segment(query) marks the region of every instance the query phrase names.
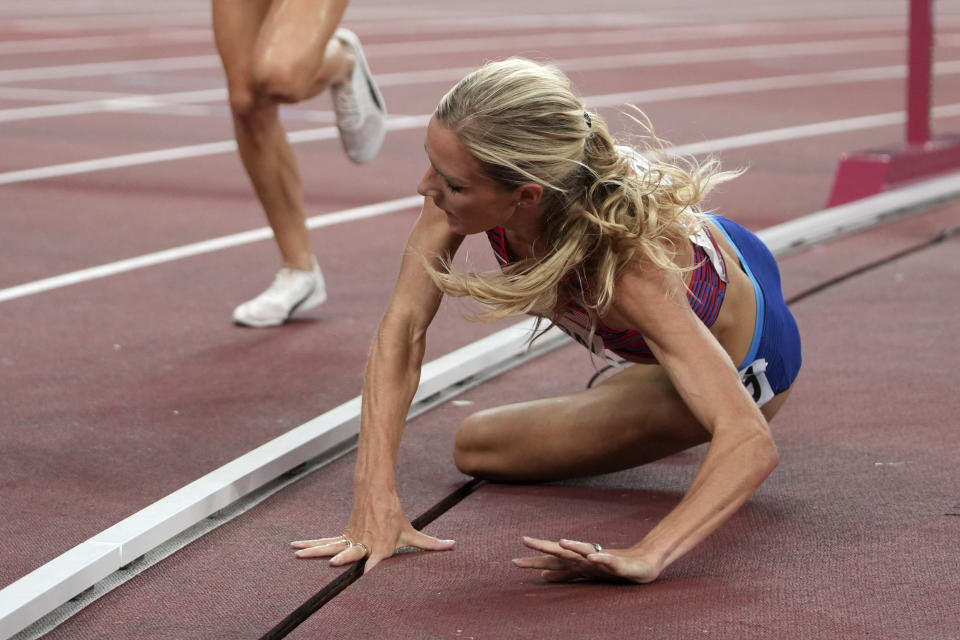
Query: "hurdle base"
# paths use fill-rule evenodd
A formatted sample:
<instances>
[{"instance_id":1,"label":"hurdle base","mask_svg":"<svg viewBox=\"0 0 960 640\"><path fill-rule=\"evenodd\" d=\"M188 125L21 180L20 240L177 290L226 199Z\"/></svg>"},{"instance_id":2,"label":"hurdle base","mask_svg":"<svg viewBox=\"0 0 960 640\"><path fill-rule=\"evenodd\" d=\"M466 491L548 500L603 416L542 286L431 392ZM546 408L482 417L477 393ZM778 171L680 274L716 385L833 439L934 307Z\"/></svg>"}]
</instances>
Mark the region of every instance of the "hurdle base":
<instances>
[{"instance_id":1,"label":"hurdle base","mask_svg":"<svg viewBox=\"0 0 960 640\"><path fill-rule=\"evenodd\" d=\"M832 207L879 193L893 187L960 168L960 135L934 139L922 145L893 147L862 151L842 156L838 165L827 206Z\"/></svg>"}]
</instances>

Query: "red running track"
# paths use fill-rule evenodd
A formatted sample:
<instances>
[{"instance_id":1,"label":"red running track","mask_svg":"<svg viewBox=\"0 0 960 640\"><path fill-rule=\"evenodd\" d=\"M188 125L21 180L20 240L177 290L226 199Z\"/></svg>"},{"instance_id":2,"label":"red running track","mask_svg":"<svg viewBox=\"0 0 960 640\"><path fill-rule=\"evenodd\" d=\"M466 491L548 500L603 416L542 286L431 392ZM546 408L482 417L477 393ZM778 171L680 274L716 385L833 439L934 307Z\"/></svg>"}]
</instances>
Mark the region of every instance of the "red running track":
<instances>
[{"instance_id":1,"label":"red running track","mask_svg":"<svg viewBox=\"0 0 960 640\"><path fill-rule=\"evenodd\" d=\"M231 307L262 287L277 264L269 240L0 302L0 578L4 585L190 481L357 394L367 345L393 280L414 209L329 227L311 234L331 286L331 302L284 329L246 332L228 323ZM515 537L553 517L526 505L549 495L569 523L568 505L596 499L593 509L608 508L604 483L569 492L485 487L432 526L458 537L462 549L444 556L403 556L352 586L296 632L321 634L316 625L361 637L394 629L398 636L525 637L524 627L483 626L491 622L490 609L477 608L461 627L449 627L462 602L504 590L493 600L508 622L526 606L502 597L526 589L585 611L610 605L622 612L622 599L668 598L659 608L692 626L676 628L681 636L693 631L694 620L666 602L694 602L708 621L735 614L742 627L704 627L727 638L774 632L785 619L809 629L809 637L857 636L851 628L906 638L904 629L927 619L923 611L951 611L938 595L956 591L951 579L929 563L944 558L936 538L954 521L939 514L960 501L942 492L957 484L948 471L936 471L950 445L942 431L957 378L929 374L929 368L905 374L903 359L912 366L931 365L912 354L896 357L896 367L844 349L858 342L840 329L855 329L867 346L903 335L866 325L856 314L869 298L880 320L905 323L883 268L807 299L797 309L809 341L805 381L777 425L782 453L795 456L741 514L742 518L709 543L723 549L730 539L761 528L760 550L746 568L762 584L751 601L753 615L723 605L741 594L725 571L756 549L750 544L711 567L703 563L703 552L659 585L630 595L615 589L534 585L501 564L516 552ZM424 17L412 9L355 1L346 21L369 44L370 60L384 87L391 114L426 115L460 70L494 57L521 54L555 60L568 68L580 92L589 98L625 92L651 115L659 133L679 145L725 140L714 145L728 167L750 164L750 172L718 193L710 205L753 228L761 228L821 209L839 154L899 139L898 124L779 139L729 140L733 136L896 112L902 109L902 78L883 70L903 64L901 3L846 4L843 7L688 3L685 6L604 1L587 11L578 3L486 3L481 8L422 3ZM75 7L75 14L37 15L48 6L11 3L0 10L0 289L262 226L264 222L233 152L26 180L13 172L231 139L228 115L221 98L170 105L160 94L215 90L224 86L211 45L207 13L189 5L129 3L116 15ZM350 458L345 457L122 585L52 633L51 637L123 636L132 626L140 637L259 637L337 574L319 564L292 562L286 540L340 529L348 511ZM786 589L800 562L770 569L769 559L844 556L849 563L867 562L876 549L905 553L901 538L863 538L874 494L829 500L814 490L810 462L840 467L831 485L867 486L870 476L843 473L878 449L905 464L862 471L913 473L899 498L918 503L909 515L883 501L892 528L933 513L924 530L905 528L902 534L929 546L929 560L903 580L915 594L878 600L875 608L903 614L881 626L866 626L871 610L849 594L867 594L876 576L848 570L830 574L832 592L849 598L836 623L819 615L813 588L823 588L826 572L803 583L810 591ZM350 167L331 139L297 145L313 215L411 195L422 166L422 124L390 132L383 155L367 167ZM948 208L784 261L785 280L794 293L925 240L958 222ZM453 426L472 408L445 406L411 425L401 474L409 515L420 513L464 480L447 458ZM893 265L904 265L900 283L930 305L955 303L947 277L956 242L928 249ZM646 495L639 508L655 513L683 490L695 453L615 479L614 486ZM457 304L445 310L432 335L429 358L442 354L494 330L462 322ZM957 354L931 327L950 308L920 305L908 344L920 345L919 353ZM523 398L569 388L590 375L589 363L568 349L528 368L554 371L556 359L583 369L571 379L523 384ZM906 443L876 424L869 434L888 439L872 443L859 430L850 441L831 439L908 407L910 432L920 436ZM956 3L940 2L938 61L955 61ZM326 97L285 112L290 130L328 126ZM411 616L390 621L363 614L368 629L353 628L349 614L375 601ZM146 94L159 102L136 111L76 103ZM936 77L938 105L959 103L955 76L948 68ZM507 376L468 397L478 405L517 391ZM385 600L400 580L421 584L422 599ZM847 409L843 383L866 371L856 402ZM191 57L193 68L161 71L150 60ZM599 109L623 132L628 124L611 105ZM490 264L483 242L472 245L471 261ZM118 61L141 61L122 70L80 66ZM900 381L931 378L921 397ZM450 599L433 599L427 584L442 583ZM601 522L612 533L627 526L622 517ZM815 527L799 532L791 517L815 521ZM772 604L801 611L795 617L778 616ZM955 115L935 120L946 131L957 124ZM738 49L749 43L770 48L751 52ZM51 115L51 106L77 115Z\"/></svg>"}]
</instances>

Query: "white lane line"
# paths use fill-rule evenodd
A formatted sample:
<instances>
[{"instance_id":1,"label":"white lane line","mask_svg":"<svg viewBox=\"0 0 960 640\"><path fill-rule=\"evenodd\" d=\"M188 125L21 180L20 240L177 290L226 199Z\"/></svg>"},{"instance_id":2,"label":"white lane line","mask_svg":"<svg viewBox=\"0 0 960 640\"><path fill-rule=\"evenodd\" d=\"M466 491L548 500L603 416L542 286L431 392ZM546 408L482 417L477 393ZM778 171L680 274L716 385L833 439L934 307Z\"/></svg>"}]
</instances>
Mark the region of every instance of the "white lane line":
<instances>
[{"instance_id":1,"label":"white lane line","mask_svg":"<svg viewBox=\"0 0 960 640\"><path fill-rule=\"evenodd\" d=\"M0 290L0 303L66 286L175 260L269 239L273 234L267 226L255 230L214 239L34 281ZM897 125L905 121L905 112L893 112L776 129L671 147L670 152L680 155L696 155L818 136ZM334 213L311 217L307 222L308 228L318 228L420 206L420 196L413 196ZM425 127L430 115L399 118L393 122L393 129ZM933 117L943 118L960 116L960 103L933 108ZM298 137L298 131L290 135L293 142L305 141ZM335 128L328 128L330 137L335 135Z\"/></svg>"},{"instance_id":2,"label":"white lane line","mask_svg":"<svg viewBox=\"0 0 960 640\"><path fill-rule=\"evenodd\" d=\"M642 9L635 12L609 12L527 15L510 15L509 20L504 20L502 15L487 16L475 15L458 19L445 17L423 18L412 21L399 20L362 26L362 32L393 35L438 32L473 32L484 30L499 32L511 30L554 30L558 28L624 27L648 25L652 30L691 22L689 14L664 12L660 13ZM846 3L829 2L824 5L832 11L831 15L822 15L806 11L804 7L793 7L789 9L782 4L769 8L757 3L737 11L731 10L726 3L717 6L715 16L707 18L708 12L702 7L695 9L698 21L712 23L753 22L759 25L787 20L832 22L838 20L899 20L901 25L906 24L906 10L898 0L884 13L873 0L868 0L863 6L872 8L859 15ZM938 24L947 22L938 15Z\"/></svg>"},{"instance_id":3,"label":"white lane line","mask_svg":"<svg viewBox=\"0 0 960 640\"><path fill-rule=\"evenodd\" d=\"M473 12L447 16L444 11L437 17L411 17L412 12L407 8L397 8L392 15L389 11L347 14L344 21L347 26L356 21L359 32L392 35L404 35L437 32L475 32L485 28L495 31L547 30L563 27L621 27L627 25L658 25L670 20L652 18L648 12L617 12L525 14L510 15L510 20L504 20L502 15L479 15ZM51 17L39 18L25 17L9 20L13 27L25 31L37 32L52 31L59 33L70 31L84 31L94 28L142 28L145 20L149 19L151 27L183 27L188 28L209 25L210 19L209 11L199 12L184 11L169 15L133 16L79 16L60 18Z\"/></svg>"},{"instance_id":4,"label":"white lane line","mask_svg":"<svg viewBox=\"0 0 960 640\"><path fill-rule=\"evenodd\" d=\"M265 240L273 237L269 226L254 230L225 236L76 271L0 290L0 302L11 300L75 284L165 263ZM424 198L420 196L411 196L312 217L307 220L307 228L314 229L420 207Z\"/></svg>"},{"instance_id":5,"label":"white lane line","mask_svg":"<svg viewBox=\"0 0 960 640\"><path fill-rule=\"evenodd\" d=\"M9 18L6 23L14 30L35 33L52 32L58 35L67 32L88 32L92 30L127 29L142 29L147 21L151 27L194 28L210 27L210 15L209 11L183 11L171 14L116 16L103 15L76 17L47 17L39 18L28 16Z\"/></svg>"},{"instance_id":6,"label":"white lane line","mask_svg":"<svg viewBox=\"0 0 960 640\"><path fill-rule=\"evenodd\" d=\"M785 75L690 85L709 92L715 87L731 87L735 91L737 87L780 88L811 86L821 82L828 84L853 81L899 78L906 77L906 65L891 65L882 67L856 68L832 71ZM579 71L682 64L683 52L667 52L669 53L637 54L578 59L551 59L548 61L565 71ZM475 66L466 67L391 73L376 77L380 87L425 83L455 82L474 70ZM709 50L695 52L687 58L690 63L723 60L723 50L716 50L710 54ZM934 64L934 73L956 73L958 62L942 62ZM679 87L668 87L647 92L629 92L616 95L658 95L662 92L676 92ZM741 51L725 60L744 59ZM748 56L752 58L768 59L776 55L768 55Z\"/></svg>"},{"instance_id":7,"label":"white lane line","mask_svg":"<svg viewBox=\"0 0 960 640\"><path fill-rule=\"evenodd\" d=\"M485 29L498 32L529 30L554 30L558 28L617 27L650 25L658 27L690 23L690 14L681 12L652 12L648 10L606 12L515 14L505 21L494 7L492 15L464 12L446 11L436 17L412 17L409 9L391 6L381 8L349 9L345 17L345 24L356 26L362 34L406 35L431 33L474 32ZM757 3L742 7L731 7L726 3L710 12L704 7L696 9L698 20L705 22L751 22L761 25L777 21L792 20L803 22L871 21L882 22L898 21L902 26L906 21L906 11L901 0L895 0L884 8L875 0L868 0L860 5L863 9L849 3L826 2L820 5L826 12L805 5L766 7ZM109 15L58 17L11 16L7 21L12 28L37 33L79 31L113 28L142 28L146 19L152 27L173 27L194 28L209 27L209 11L179 11L174 13L143 15ZM937 13L937 25L956 24L955 16L940 9Z\"/></svg>"},{"instance_id":8,"label":"white lane line","mask_svg":"<svg viewBox=\"0 0 960 640\"><path fill-rule=\"evenodd\" d=\"M174 57L139 60L77 64L0 70L0 82L14 82L86 77L126 73L141 73L147 71L166 71L204 69L219 66L219 58L215 55L199 55L195 56Z\"/></svg>"},{"instance_id":9,"label":"white lane line","mask_svg":"<svg viewBox=\"0 0 960 640\"><path fill-rule=\"evenodd\" d=\"M75 101L86 101L128 97L129 93L93 91L82 91L17 87L8 87L0 86L0 99L27 101L43 101L52 102Z\"/></svg>"},{"instance_id":10,"label":"white lane line","mask_svg":"<svg viewBox=\"0 0 960 640\"><path fill-rule=\"evenodd\" d=\"M236 151L236 141L230 140L152 151L115 156L91 160L68 163L38 168L0 173L0 185L17 183L55 177L59 177L125 167L218 154ZM330 127L316 130L318 139L331 138Z\"/></svg>"},{"instance_id":11,"label":"white lane line","mask_svg":"<svg viewBox=\"0 0 960 640\"><path fill-rule=\"evenodd\" d=\"M713 48L551 60L554 64L567 71L631 68L810 55L833 55L842 53L871 52L901 49L906 45L902 38L872 38L856 40L823 41L804 43ZM183 91L161 94L126 95L61 104L24 107L0 110L0 122L79 115L98 112L139 111L174 105L226 100L226 90L222 88ZM27 80L32 72L47 78L84 76L130 72L142 61L148 69L178 68L181 63L191 68L203 67L206 58L211 65L220 63L214 57L198 57L87 64L0 71L0 83L8 72ZM902 64L884 67L864 68L815 73L778 76L781 87L812 86L816 84L905 77L905 68ZM382 74L377 76L378 85L384 87L457 81L475 68L473 66ZM717 87L730 86L732 91L750 90L751 83L762 88L775 81L771 77L693 85L709 92ZM936 62L934 72L940 74L957 72L956 63ZM960 36L940 37L945 44L960 45ZM679 88L664 88L643 95L656 95L660 92L674 93Z\"/></svg>"},{"instance_id":12,"label":"white lane line","mask_svg":"<svg viewBox=\"0 0 960 640\"><path fill-rule=\"evenodd\" d=\"M806 125L791 126L759 132L721 138L714 140L675 146L669 150L678 155L699 155L735 149L800 139L903 124L907 120L904 112L889 113L843 119ZM947 118L960 116L960 103L934 107L930 114L935 118Z\"/></svg>"},{"instance_id":13,"label":"white lane line","mask_svg":"<svg viewBox=\"0 0 960 640\"><path fill-rule=\"evenodd\" d=\"M614 106L631 103L642 106L664 101L819 86L898 79L906 77L906 67L902 65L802 74L699 84L585 97L584 102L594 108ZM0 185L73 175L117 168L231 152L235 151L237 145L231 140L151 151L0 173ZM300 142L331 139L337 135L334 126L289 133L292 142ZM390 119L388 126L391 131L416 127L429 116L411 116ZM960 61L935 63L934 73L940 76L960 73ZM119 106L135 104L140 97L135 97L108 101ZM182 96L191 94L209 96L218 90L210 90L210 95L205 92L183 92L166 95ZM405 75L404 81L409 81L411 75L421 76L421 71ZM450 76L459 79L462 74L458 71ZM427 81L435 78L420 78Z\"/></svg>"},{"instance_id":14,"label":"white lane line","mask_svg":"<svg viewBox=\"0 0 960 640\"><path fill-rule=\"evenodd\" d=\"M901 36L888 37L828 40L805 42L703 48L556 60L557 64L582 64L589 68L593 64L601 64L606 68L656 66L730 60L759 59L798 56L815 56L904 49L907 41ZM220 61L217 55L202 55L25 68L0 70L0 82L14 82L98 76L149 71L173 71L187 69L220 68ZM419 43L396 43L390 44L364 46L371 56L393 57L403 52L412 53L424 46ZM596 40L596 44L610 44L620 41L631 42L643 36L628 33L626 39L621 35L600 32L595 34L571 35L566 38L576 37L578 42ZM437 52L419 51L423 55L454 51L463 52L470 43L449 40L436 44ZM960 36L941 34L938 38L938 45L949 46L960 44ZM532 36L522 43L526 50L545 45ZM390 82L392 77L403 77L403 73L377 75L378 83ZM477 50L489 51L492 45L488 38L477 43ZM560 45L563 38L551 33L548 40ZM449 75L449 70L427 70L419 73L429 74L443 73ZM455 73L463 75L458 67Z\"/></svg>"},{"instance_id":15,"label":"white lane line","mask_svg":"<svg viewBox=\"0 0 960 640\"><path fill-rule=\"evenodd\" d=\"M58 117L104 112L129 111L140 110L177 105L210 102L227 102L227 92L225 88L216 88L203 90L185 91L160 94L145 94L104 97L69 103L49 105L13 108L0 110L0 122L18 121L41 118Z\"/></svg>"},{"instance_id":16,"label":"white lane line","mask_svg":"<svg viewBox=\"0 0 960 640\"><path fill-rule=\"evenodd\" d=\"M452 39L415 42L375 43L364 47L373 56L426 55L502 49L510 51L522 51L551 46L563 47L593 45L668 43L672 45L687 40L721 39L780 36L798 37L803 35L824 36L839 33L847 37L859 32L873 32L896 28L898 33L891 37L902 38L903 21L887 21L882 26L861 21L837 21L843 24L828 23L824 24L766 23L750 23L659 26L655 29L608 29L600 31L576 31ZM941 37L950 35L938 31L938 45Z\"/></svg>"},{"instance_id":17,"label":"white lane line","mask_svg":"<svg viewBox=\"0 0 960 640\"><path fill-rule=\"evenodd\" d=\"M232 140L221 141L145 152L135 153L24 170L0 173L0 185L73 175L126 167L214 155L237 151L236 142ZM328 126L315 129L296 131L288 133L288 139L292 144L337 138L339 134L337 128ZM387 131L410 129L425 126L430 116L401 116L391 117L387 123Z\"/></svg>"},{"instance_id":18,"label":"white lane line","mask_svg":"<svg viewBox=\"0 0 960 640\"><path fill-rule=\"evenodd\" d=\"M367 57L423 56L447 52L489 51L496 48L528 50L535 47L568 45L575 41L577 45L667 42L673 43L693 39L789 35L793 37L807 35L821 36L838 33L848 36L862 32L875 32L894 29L902 33L904 19L879 18L875 19L845 19L826 22L796 22L704 24L690 25L661 25L657 29L612 27L597 31L584 31L580 29L564 32L531 33L429 40L419 39L414 42L397 42L364 44ZM49 52L63 52L119 48L157 44L212 42L212 30L197 29L103 36L56 37L0 42L0 55ZM937 20L938 38L944 35L944 24ZM365 28L357 26L362 38Z\"/></svg>"},{"instance_id":19,"label":"white lane line","mask_svg":"<svg viewBox=\"0 0 960 640\"><path fill-rule=\"evenodd\" d=\"M0 591L0 633L5 637L15 634L80 593L219 510L257 490L301 464L358 435L361 400L358 396L194 481L55 558ZM817 212L757 233L777 256L863 228L960 195L960 173ZM529 353L526 343L533 325L531 318L424 365L420 385L408 420L431 407L428 399L441 395L444 402L479 379L485 379L569 342L567 337L554 328L534 346L538 351Z\"/></svg>"},{"instance_id":20,"label":"white lane line","mask_svg":"<svg viewBox=\"0 0 960 640\"><path fill-rule=\"evenodd\" d=\"M906 77L907 69L905 65L890 66L799 74L740 80L718 82L609 94L594 97L594 100L600 101L604 104L621 104L634 103L642 106L649 103L673 100L759 92L810 87L901 79ZM940 76L960 73L960 61L934 63L933 74Z\"/></svg>"},{"instance_id":21,"label":"white lane line","mask_svg":"<svg viewBox=\"0 0 960 640\"><path fill-rule=\"evenodd\" d=\"M5 0L0 15L11 16L27 15L31 16L46 15L54 15L61 16L94 14L105 15L134 15L149 17L158 13L177 13L195 6L195 0L168 0L161 5L146 3L132 3L119 0L86 0L79 2L72 0Z\"/></svg>"},{"instance_id":22,"label":"white lane line","mask_svg":"<svg viewBox=\"0 0 960 640\"><path fill-rule=\"evenodd\" d=\"M213 38L210 27L201 29L187 29L183 30L102 36L57 37L15 40L0 43L0 55L44 53L60 53L135 47L139 49L145 46L168 46L172 44L185 44L199 42L212 42Z\"/></svg>"}]
</instances>

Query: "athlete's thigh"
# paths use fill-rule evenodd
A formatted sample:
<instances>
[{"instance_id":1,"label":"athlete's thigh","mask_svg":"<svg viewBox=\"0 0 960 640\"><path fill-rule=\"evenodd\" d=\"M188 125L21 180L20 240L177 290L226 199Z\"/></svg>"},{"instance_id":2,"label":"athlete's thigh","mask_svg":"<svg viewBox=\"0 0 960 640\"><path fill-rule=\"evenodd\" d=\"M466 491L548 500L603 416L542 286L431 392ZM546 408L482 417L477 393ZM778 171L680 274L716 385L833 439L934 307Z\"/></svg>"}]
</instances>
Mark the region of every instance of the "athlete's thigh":
<instances>
[{"instance_id":1,"label":"athlete's thigh","mask_svg":"<svg viewBox=\"0 0 960 640\"><path fill-rule=\"evenodd\" d=\"M255 54L263 61L269 57L271 62L295 75L314 76L322 64L328 43L339 25L349 0L286 0L273 4L265 18Z\"/></svg>"},{"instance_id":2,"label":"athlete's thigh","mask_svg":"<svg viewBox=\"0 0 960 640\"><path fill-rule=\"evenodd\" d=\"M458 433L455 454L459 466L467 473L502 481L541 481L604 473L636 466L662 458L707 441L710 436L685 405L661 367L656 365L633 365L592 388L568 395L509 405L480 412L467 419Z\"/></svg>"},{"instance_id":3,"label":"athlete's thigh","mask_svg":"<svg viewBox=\"0 0 960 640\"><path fill-rule=\"evenodd\" d=\"M253 58L260 32L272 4L273 0L212 0L213 27L216 46L223 64L231 92L242 86L247 87L250 82Z\"/></svg>"}]
</instances>

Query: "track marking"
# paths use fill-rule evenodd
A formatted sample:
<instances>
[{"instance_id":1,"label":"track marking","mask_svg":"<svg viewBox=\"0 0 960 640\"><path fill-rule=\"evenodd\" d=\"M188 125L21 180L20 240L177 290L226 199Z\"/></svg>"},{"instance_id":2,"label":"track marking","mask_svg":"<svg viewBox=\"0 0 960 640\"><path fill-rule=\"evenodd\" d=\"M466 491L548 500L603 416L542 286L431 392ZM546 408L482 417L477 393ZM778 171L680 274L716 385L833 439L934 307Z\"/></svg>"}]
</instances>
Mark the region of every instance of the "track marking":
<instances>
[{"instance_id":1,"label":"track marking","mask_svg":"<svg viewBox=\"0 0 960 640\"><path fill-rule=\"evenodd\" d=\"M903 124L907 118L904 112L890 113L856 117L812 124L791 126L759 132L727 137L699 143L691 143L674 147L670 150L679 155L698 155L721 151L800 139ZM938 118L946 118L960 116L960 103L935 107L931 111L931 115Z\"/></svg>"},{"instance_id":2,"label":"track marking","mask_svg":"<svg viewBox=\"0 0 960 640\"><path fill-rule=\"evenodd\" d=\"M604 61L605 67L650 66L747 59L762 59L792 56L812 56L905 49L907 41L901 36L887 37L826 40L768 45L751 45L703 48L627 54L562 60L556 60L556 64L573 63L577 60L589 67L593 61ZM149 71L173 71L212 68L219 69L221 65L217 55L201 55L50 66L0 70L0 82L12 82L98 76ZM394 57L404 52L413 53L411 42L364 46L371 56ZM438 51L420 51L421 56L436 53L462 52L466 50L462 44L458 49L455 39L436 43ZM592 39L598 44L608 44L620 40L617 36L601 32L583 35L588 45ZM937 42L944 47L960 45L960 35L940 34ZM530 36L522 43L525 50L546 44L537 43L537 36ZM488 38L477 43L477 51L489 51L493 46ZM377 75L378 83L388 82L392 76L403 77L403 72ZM631 33L623 42L631 42L641 36ZM552 35L548 40L558 45L563 38ZM422 73L450 73L444 70L427 70Z\"/></svg>"},{"instance_id":3,"label":"track marking","mask_svg":"<svg viewBox=\"0 0 960 640\"><path fill-rule=\"evenodd\" d=\"M185 258L261 241L273 237L269 226L258 229L204 241L68 273L10 287L0 290L0 303L79 283ZM805 138L901 124L906 120L903 111L788 127L671 147L671 152L681 155L696 155ZM356 220L420 206L420 196L412 196L328 214L314 216L307 220L308 228L313 229ZM390 128L394 130L425 127L430 115L401 117L393 120ZM175 149L179 154L161 158L154 157L153 161L170 160L208 154L212 145L197 145L193 147ZM336 128L331 127L310 132L295 132L290 135L292 143L320 139L316 132L325 132L324 138L336 137ZM937 117L960 116L960 103L934 108L932 114ZM143 160L144 153L114 158L115 166L128 166L121 161ZM235 142L212 143L222 153L222 144L235 150ZM5 174L0 174L0 185ZM112 168L103 165L100 169Z\"/></svg>"},{"instance_id":4,"label":"track marking","mask_svg":"<svg viewBox=\"0 0 960 640\"><path fill-rule=\"evenodd\" d=\"M906 67L902 65L737 80L610 94L584 99L597 107L620 103L636 103L647 104L668 100L868 81L879 81L906 77ZM0 110L0 122L122 111L168 112L177 113L171 106L191 105L200 102L226 102L226 88L154 94L129 95L69 103ZM64 164L41 168L0 173L0 185L111 168L234 151L236 146L226 141ZM638 64L675 64L680 59L690 62L725 59L717 56L719 51L729 51L732 56L767 57L766 48L740 47L733 51L708 49L682 52L678 59L672 53L613 56L553 61L566 71L577 71L616 68ZM380 86L394 86L457 80L470 71L472 67L450 69L395 73L378 76ZM936 62L933 71L935 75L950 75L960 73L960 61ZM326 131L300 131L305 140L329 139L330 134ZM63 70L63 67L48 67L41 70ZM194 115L205 115L201 112L185 110ZM79 65L88 70L90 65Z\"/></svg>"},{"instance_id":5,"label":"track marking","mask_svg":"<svg viewBox=\"0 0 960 640\"><path fill-rule=\"evenodd\" d=\"M637 103L644 105L665 101L752 92L759 92L855 82L879 81L906 77L906 67L901 65L855 70L835 71L699 84L601 95L583 98L584 102L595 108ZM159 150L121 155L36 168L0 173L0 185L93 172L110 169L231 152L236 150L235 141L230 140ZM288 136L293 143L329 139L336 136L336 129L332 127L291 132ZM388 122L389 130L398 130L417 126L423 116L392 117ZM936 75L949 75L960 73L960 61L938 63L933 67ZM119 108L137 103L138 96L112 101ZM169 95L205 94L201 92L180 92ZM424 76L420 71L405 75L409 80L411 75Z\"/></svg>"},{"instance_id":6,"label":"track marking","mask_svg":"<svg viewBox=\"0 0 960 640\"><path fill-rule=\"evenodd\" d=\"M222 141L129 154L10 172L0 173L0 185L95 172L105 170L234 152L238 149L234 140ZM289 132L288 139L292 144L337 138L339 134L335 126ZM388 131L409 129L426 126L430 115L422 116L394 116L389 119L386 126Z\"/></svg>"},{"instance_id":7,"label":"track marking","mask_svg":"<svg viewBox=\"0 0 960 640\"><path fill-rule=\"evenodd\" d=\"M219 58L215 54L152 59L63 65L0 70L0 82L15 82L87 77L127 73L141 73L147 71L170 71L212 68L219 65Z\"/></svg>"},{"instance_id":8,"label":"track marking","mask_svg":"<svg viewBox=\"0 0 960 640\"><path fill-rule=\"evenodd\" d=\"M15 634L141 556L162 545L219 510L260 489L291 470L358 434L361 401L359 396L295 428L189 484L69 550L0 591L0 634ZM960 195L960 173L873 196L762 230L758 234L778 257L813 243L827 240ZM429 400L440 395L444 401L470 385L569 342L568 338L554 328L533 347L539 350L532 354L525 346L534 322L529 319L425 364L410 418L433 406Z\"/></svg>"},{"instance_id":9,"label":"track marking","mask_svg":"<svg viewBox=\"0 0 960 640\"><path fill-rule=\"evenodd\" d=\"M615 55L551 60L555 64L567 71L646 67L797 56L815 56L897 50L906 46L903 38L869 38L770 45L754 45ZM223 87L205 90L184 91L161 94L145 94L84 100L72 103L15 108L0 110L0 122L79 115L90 113L141 110L179 104L226 100L226 91ZM1 70L0 82L22 81L95 76L148 71L163 71L220 67L218 56L189 56L185 57ZM475 67L463 67L382 74L376 77L379 85L385 87L458 80ZM854 81L862 74L868 79L905 77L905 68L902 64L893 66L846 70L781 77L786 84L799 77L809 78L814 85L823 76L823 82ZM956 73L949 61L936 64L935 73ZM960 45L960 36L940 36L939 41L949 45ZM751 81L761 84L771 82L772 78L756 78ZM732 81L734 87L751 80ZM711 83L703 86L715 86L723 83Z\"/></svg>"},{"instance_id":10,"label":"track marking","mask_svg":"<svg viewBox=\"0 0 960 640\"><path fill-rule=\"evenodd\" d=\"M555 28L545 33L512 34L451 39L420 40L412 42L372 43L364 47L368 58L384 56L420 56L446 52L488 51L495 48L515 49L548 46L567 46L574 37L578 45L667 42L674 44L679 41L712 38L737 38L757 36L784 36L840 34L847 36L857 33L890 30L902 31L903 19L881 18L877 19L851 19L824 21L762 23L751 22L690 25L686 24L660 25L657 29L610 27L603 30L587 31L580 29L558 33ZM0 42L0 55L53 52L61 53L79 51L175 44L212 43L212 30L204 28L103 36L51 37ZM943 24L938 19L938 32L942 33ZM365 27L358 25L362 37Z\"/></svg>"},{"instance_id":11,"label":"track marking","mask_svg":"<svg viewBox=\"0 0 960 640\"><path fill-rule=\"evenodd\" d=\"M0 302L37 294L46 291L156 265L269 239L274 236L268 226L253 230L221 237L68 273L0 290ZM307 220L307 228L314 229L420 207L423 200L421 196L412 196L312 217Z\"/></svg>"},{"instance_id":12,"label":"track marking","mask_svg":"<svg viewBox=\"0 0 960 640\"><path fill-rule=\"evenodd\" d=\"M683 12L655 14L648 10L638 11L526 14L511 15L507 22L499 15L483 15L473 12L448 11L446 16L411 19L409 9L388 5L379 7L358 8L350 7L344 22L358 26L362 32L395 35L439 32L469 32L487 28L498 31L517 30L598 27L621 27L633 25L654 25L662 27L689 20L689 15ZM875 0L866 0L860 3L832 2L773 7L756 4L732 6L727 3L711 12L698 8L698 17L714 22L727 21L734 15L740 20L763 25L765 20L787 19L799 21L837 22L845 20L878 21L896 21L903 26L906 13L901 1L886 3L887 11ZM168 26L193 28L209 25L209 12L184 9L150 14L141 13L90 15L63 17L70 10L58 11L53 15L36 18L32 15L21 17L14 11L5 12L6 4L0 4L0 15L6 14L9 25L24 31L39 32L52 31L57 32L112 28L142 28L146 16L152 27ZM939 10L937 20L940 25L956 24L954 15ZM66 7L75 7L77 3L67 3ZM819 9L829 10L826 14Z\"/></svg>"},{"instance_id":13,"label":"track marking","mask_svg":"<svg viewBox=\"0 0 960 640\"><path fill-rule=\"evenodd\" d=\"M212 30L208 28L187 29L161 32L150 31L143 33L103 36L57 37L15 40L0 43L0 55L18 55L40 53L59 53L110 49L115 48L142 48L146 46L168 46L172 44L186 44L200 42L212 42Z\"/></svg>"},{"instance_id":14,"label":"track marking","mask_svg":"<svg viewBox=\"0 0 960 640\"><path fill-rule=\"evenodd\" d=\"M862 82L880 81L906 78L907 68L903 65L786 75L742 80L726 81L602 95L591 99L607 105L634 103L645 104L673 100L770 91ZM960 61L935 63L933 71L935 75L952 75L960 73Z\"/></svg>"},{"instance_id":15,"label":"track marking","mask_svg":"<svg viewBox=\"0 0 960 640\"><path fill-rule=\"evenodd\" d=\"M0 86L0 99L11 100L59 102L66 101L84 101L110 99L131 96L129 93L93 91L78 91L72 90L8 87Z\"/></svg>"},{"instance_id":16,"label":"track marking","mask_svg":"<svg viewBox=\"0 0 960 640\"><path fill-rule=\"evenodd\" d=\"M72 116L92 113L141 110L165 106L211 102L220 102L226 104L227 92L225 88L216 88L203 90L184 91L160 94L130 94L118 96L96 98L75 102L60 104L14 108L0 110L0 122L18 121L41 118Z\"/></svg>"},{"instance_id":17,"label":"track marking","mask_svg":"<svg viewBox=\"0 0 960 640\"><path fill-rule=\"evenodd\" d=\"M672 45L684 40L723 39L768 36L826 35L832 33L840 33L847 37L858 31L883 31L880 27L860 21L839 21L844 24L801 25L790 23L758 24L750 23L707 25L672 25L658 26L656 30L644 29L609 29L601 31L577 31L556 33L532 34L438 40L420 42L375 43L365 47L365 52L369 49L371 56L427 55L441 53L455 53L475 51L487 52L493 49L524 50L548 46L569 47L572 39L578 46L591 45L633 44L639 41L649 44L666 42ZM901 30L902 21L888 21L884 28ZM938 44L941 35L949 37L953 35L938 33ZM903 39L899 33L889 38Z\"/></svg>"}]
</instances>

